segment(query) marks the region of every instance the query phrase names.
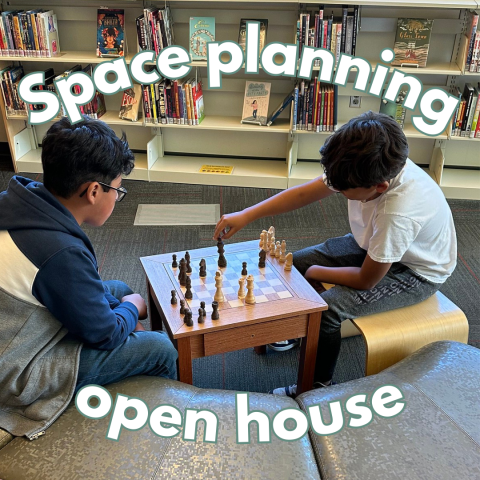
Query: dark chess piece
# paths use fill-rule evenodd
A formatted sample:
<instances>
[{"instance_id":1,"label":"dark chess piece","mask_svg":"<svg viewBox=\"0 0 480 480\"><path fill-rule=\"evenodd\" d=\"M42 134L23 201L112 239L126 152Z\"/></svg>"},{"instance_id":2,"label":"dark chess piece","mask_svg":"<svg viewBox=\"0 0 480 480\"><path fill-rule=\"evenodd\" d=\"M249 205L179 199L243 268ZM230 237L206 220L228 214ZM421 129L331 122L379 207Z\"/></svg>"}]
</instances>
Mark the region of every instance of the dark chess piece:
<instances>
[{"instance_id":1,"label":"dark chess piece","mask_svg":"<svg viewBox=\"0 0 480 480\"><path fill-rule=\"evenodd\" d=\"M192 269L190 263L190 255L188 251L185 253L186 267L186 272L187 274L191 274L192 273Z\"/></svg>"},{"instance_id":2,"label":"dark chess piece","mask_svg":"<svg viewBox=\"0 0 480 480\"><path fill-rule=\"evenodd\" d=\"M265 268L266 255L266 251L265 250L261 250L259 253L259 260L258 267L261 268Z\"/></svg>"},{"instance_id":3,"label":"dark chess piece","mask_svg":"<svg viewBox=\"0 0 480 480\"><path fill-rule=\"evenodd\" d=\"M188 251L187 252L186 250L185 255L184 257L187 262L190 262L190 255Z\"/></svg>"},{"instance_id":4,"label":"dark chess piece","mask_svg":"<svg viewBox=\"0 0 480 480\"><path fill-rule=\"evenodd\" d=\"M212 320L218 320L219 318L218 306L218 302L214 301L213 300L212 305L213 310L211 316Z\"/></svg>"},{"instance_id":5,"label":"dark chess piece","mask_svg":"<svg viewBox=\"0 0 480 480\"><path fill-rule=\"evenodd\" d=\"M174 254L172 256L173 259L172 264L172 268L177 268L178 266L177 260L177 256L178 255Z\"/></svg>"},{"instance_id":6,"label":"dark chess piece","mask_svg":"<svg viewBox=\"0 0 480 480\"><path fill-rule=\"evenodd\" d=\"M202 259L199 264L200 269L199 271L199 275L202 279L203 278L207 276L206 267L206 263L205 259Z\"/></svg>"},{"instance_id":7,"label":"dark chess piece","mask_svg":"<svg viewBox=\"0 0 480 480\"><path fill-rule=\"evenodd\" d=\"M206 316L205 303L206 302L202 301L200 303L201 310L202 309L203 314L204 318Z\"/></svg>"},{"instance_id":8,"label":"dark chess piece","mask_svg":"<svg viewBox=\"0 0 480 480\"><path fill-rule=\"evenodd\" d=\"M192 314L191 310L187 309L185 312L184 323L188 326L190 327L194 325L193 324Z\"/></svg>"},{"instance_id":9,"label":"dark chess piece","mask_svg":"<svg viewBox=\"0 0 480 480\"><path fill-rule=\"evenodd\" d=\"M171 292L172 297L171 298L171 303L172 305L176 305L177 303L176 292L177 291L173 290Z\"/></svg>"},{"instance_id":10,"label":"dark chess piece","mask_svg":"<svg viewBox=\"0 0 480 480\"><path fill-rule=\"evenodd\" d=\"M181 299L180 302L180 314L185 314L185 300Z\"/></svg>"},{"instance_id":11,"label":"dark chess piece","mask_svg":"<svg viewBox=\"0 0 480 480\"><path fill-rule=\"evenodd\" d=\"M247 267L247 262L242 262L242 268L241 275L244 276L248 276Z\"/></svg>"},{"instance_id":12,"label":"dark chess piece","mask_svg":"<svg viewBox=\"0 0 480 480\"><path fill-rule=\"evenodd\" d=\"M224 255L224 244L220 236L218 239L217 246L217 250L219 255L218 262L218 267L223 268L227 267L227 261Z\"/></svg>"},{"instance_id":13,"label":"dark chess piece","mask_svg":"<svg viewBox=\"0 0 480 480\"><path fill-rule=\"evenodd\" d=\"M185 286L186 278L186 265L185 260L183 257L180 261L179 268L179 272L178 279L181 286Z\"/></svg>"},{"instance_id":14,"label":"dark chess piece","mask_svg":"<svg viewBox=\"0 0 480 480\"><path fill-rule=\"evenodd\" d=\"M191 300L193 297L193 295L191 289L191 279L188 275L186 278L186 291L184 295L187 300Z\"/></svg>"},{"instance_id":15,"label":"dark chess piece","mask_svg":"<svg viewBox=\"0 0 480 480\"><path fill-rule=\"evenodd\" d=\"M199 314L198 319L198 323L200 324L204 323L205 319L202 308L199 308L198 311Z\"/></svg>"}]
</instances>

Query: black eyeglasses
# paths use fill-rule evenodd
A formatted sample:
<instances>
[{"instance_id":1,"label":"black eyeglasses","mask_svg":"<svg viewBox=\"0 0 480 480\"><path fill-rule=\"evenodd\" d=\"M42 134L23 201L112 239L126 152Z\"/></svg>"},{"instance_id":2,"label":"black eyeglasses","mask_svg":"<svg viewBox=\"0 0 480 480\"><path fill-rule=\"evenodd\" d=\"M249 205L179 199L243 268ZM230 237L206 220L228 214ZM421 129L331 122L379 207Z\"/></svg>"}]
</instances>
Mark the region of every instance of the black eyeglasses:
<instances>
[{"instance_id":1,"label":"black eyeglasses","mask_svg":"<svg viewBox=\"0 0 480 480\"><path fill-rule=\"evenodd\" d=\"M108 185L102 182L97 182L105 188L112 189L117 191L117 197L116 202L121 202L124 198L128 192L127 192L126 188L122 186L117 188L110 185ZM88 186L80 195L81 198L87 192L88 188Z\"/></svg>"}]
</instances>

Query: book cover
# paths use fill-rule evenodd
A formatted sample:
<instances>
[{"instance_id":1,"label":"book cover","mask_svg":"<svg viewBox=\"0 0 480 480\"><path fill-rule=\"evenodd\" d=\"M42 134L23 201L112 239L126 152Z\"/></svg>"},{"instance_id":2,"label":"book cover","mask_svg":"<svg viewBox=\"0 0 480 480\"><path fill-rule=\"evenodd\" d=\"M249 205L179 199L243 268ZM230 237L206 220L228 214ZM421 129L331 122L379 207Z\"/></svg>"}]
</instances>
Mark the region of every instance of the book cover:
<instances>
[{"instance_id":1,"label":"book cover","mask_svg":"<svg viewBox=\"0 0 480 480\"><path fill-rule=\"evenodd\" d=\"M56 16L55 14L48 12L43 15L44 25L44 29L46 36L46 43L47 57L56 56L60 51L60 47L58 37L58 32Z\"/></svg>"},{"instance_id":2,"label":"book cover","mask_svg":"<svg viewBox=\"0 0 480 480\"><path fill-rule=\"evenodd\" d=\"M271 83L265 82L261 82L247 81L246 84L244 100L244 104L241 123L249 123L261 125L267 125L268 111Z\"/></svg>"},{"instance_id":3,"label":"book cover","mask_svg":"<svg viewBox=\"0 0 480 480\"><path fill-rule=\"evenodd\" d=\"M398 95L395 102L390 101L383 98L381 99L379 112L387 115L394 119L403 129L405 121L406 109L402 106L408 92L407 88L399 91ZM385 89L382 93L382 98L385 93Z\"/></svg>"},{"instance_id":4,"label":"book cover","mask_svg":"<svg viewBox=\"0 0 480 480\"><path fill-rule=\"evenodd\" d=\"M267 126L271 126L272 124L278 117L288 106L294 99L295 92L293 91L292 91L284 98L280 104L272 113L269 117L268 121L267 122Z\"/></svg>"},{"instance_id":5,"label":"book cover","mask_svg":"<svg viewBox=\"0 0 480 480\"><path fill-rule=\"evenodd\" d=\"M98 9L97 14L97 57L120 57L124 56L125 52L124 9Z\"/></svg>"},{"instance_id":6,"label":"book cover","mask_svg":"<svg viewBox=\"0 0 480 480\"><path fill-rule=\"evenodd\" d=\"M215 17L190 17L190 25L189 48L190 55L192 60L207 60L207 43L215 41Z\"/></svg>"},{"instance_id":7,"label":"book cover","mask_svg":"<svg viewBox=\"0 0 480 480\"><path fill-rule=\"evenodd\" d=\"M246 46L246 22L251 21L260 22L260 34L259 51L260 55L263 49L266 44L266 38L268 26L268 19L248 19L242 18L240 21L238 43L242 48L245 53Z\"/></svg>"},{"instance_id":8,"label":"book cover","mask_svg":"<svg viewBox=\"0 0 480 480\"><path fill-rule=\"evenodd\" d=\"M432 29L434 20L425 19L399 18L397 21L397 29L394 47L395 57L391 65L396 66L426 67Z\"/></svg>"},{"instance_id":9,"label":"book cover","mask_svg":"<svg viewBox=\"0 0 480 480\"><path fill-rule=\"evenodd\" d=\"M132 88L127 89L123 92L123 96L121 105L119 113L119 118L130 121L134 122L138 121L138 117L139 109L142 98L142 87L138 84L134 84Z\"/></svg>"}]
</instances>

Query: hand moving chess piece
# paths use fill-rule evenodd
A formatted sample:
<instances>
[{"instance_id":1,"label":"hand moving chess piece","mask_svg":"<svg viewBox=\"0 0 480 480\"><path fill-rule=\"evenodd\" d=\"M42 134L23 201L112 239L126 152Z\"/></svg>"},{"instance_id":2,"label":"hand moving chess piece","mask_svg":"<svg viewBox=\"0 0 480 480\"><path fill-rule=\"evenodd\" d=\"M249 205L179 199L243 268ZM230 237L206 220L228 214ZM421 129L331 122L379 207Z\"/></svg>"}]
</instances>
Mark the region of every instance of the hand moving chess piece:
<instances>
[{"instance_id":1,"label":"hand moving chess piece","mask_svg":"<svg viewBox=\"0 0 480 480\"><path fill-rule=\"evenodd\" d=\"M179 272L178 279L181 286L185 286L187 274L186 276L186 263L184 258L183 257L180 261L179 268Z\"/></svg>"},{"instance_id":2,"label":"hand moving chess piece","mask_svg":"<svg viewBox=\"0 0 480 480\"><path fill-rule=\"evenodd\" d=\"M191 310L187 309L185 312L184 323L188 326L190 327L194 325L193 324L192 314Z\"/></svg>"},{"instance_id":3,"label":"hand moving chess piece","mask_svg":"<svg viewBox=\"0 0 480 480\"><path fill-rule=\"evenodd\" d=\"M258 267L261 268L265 268L266 256L266 252L265 250L261 250L259 254L259 260Z\"/></svg>"},{"instance_id":4,"label":"hand moving chess piece","mask_svg":"<svg viewBox=\"0 0 480 480\"><path fill-rule=\"evenodd\" d=\"M177 256L178 255L174 254L172 256L173 259L172 264L172 268L177 268L178 266L177 260Z\"/></svg>"},{"instance_id":5,"label":"hand moving chess piece","mask_svg":"<svg viewBox=\"0 0 480 480\"><path fill-rule=\"evenodd\" d=\"M269 246L270 252L270 256L274 257L275 255L275 236L272 236L271 240L271 244Z\"/></svg>"},{"instance_id":6,"label":"hand moving chess piece","mask_svg":"<svg viewBox=\"0 0 480 480\"><path fill-rule=\"evenodd\" d=\"M218 305L219 307L218 302L214 301L212 303L213 312L212 310L211 319L214 320L218 320L220 317L219 318Z\"/></svg>"},{"instance_id":7,"label":"hand moving chess piece","mask_svg":"<svg viewBox=\"0 0 480 480\"><path fill-rule=\"evenodd\" d=\"M245 279L244 277L240 277L238 281L240 287L238 291L238 298L245 298L246 294L245 289Z\"/></svg>"},{"instance_id":8,"label":"hand moving chess piece","mask_svg":"<svg viewBox=\"0 0 480 480\"><path fill-rule=\"evenodd\" d=\"M185 314L185 300L181 299L180 302L180 314Z\"/></svg>"},{"instance_id":9,"label":"hand moving chess piece","mask_svg":"<svg viewBox=\"0 0 480 480\"><path fill-rule=\"evenodd\" d=\"M201 259L200 263L199 264L199 275L202 279L203 278L207 276L206 267L206 263L205 259Z\"/></svg>"},{"instance_id":10,"label":"hand moving chess piece","mask_svg":"<svg viewBox=\"0 0 480 480\"><path fill-rule=\"evenodd\" d=\"M250 274L247 278L247 294L245 298L245 303L250 304L255 304L256 300L254 294L254 280L253 275Z\"/></svg>"},{"instance_id":11,"label":"hand moving chess piece","mask_svg":"<svg viewBox=\"0 0 480 480\"><path fill-rule=\"evenodd\" d=\"M204 323L205 319L202 308L199 308L198 311L199 314L198 319L198 323L200 324Z\"/></svg>"},{"instance_id":12,"label":"hand moving chess piece","mask_svg":"<svg viewBox=\"0 0 480 480\"><path fill-rule=\"evenodd\" d=\"M286 243L284 239L281 244L281 252L279 260L281 264L285 262L286 248Z\"/></svg>"},{"instance_id":13,"label":"hand moving chess piece","mask_svg":"<svg viewBox=\"0 0 480 480\"><path fill-rule=\"evenodd\" d=\"M218 267L223 268L227 267L227 261L224 255L224 244L220 236L218 239L217 246L217 250L219 255L218 262Z\"/></svg>"},{"instance_id":14,"label":"hand moving chess piece","mask_svg":"<svg viewBox=\"0 0 480 480\"><path fill-rule=\"evenodd\" d=\"M244 277L246 278L248 274L247 269L247 262L242 262L242 269L241 273L242 277Z\"/></svg>"},{"instance_id":15,"label":"hand moving chess piece","mask_svg":"<svg viewBox=\"0 0 480 480\"><path fill-rule=\"evenodd\" d=\"M202 308L204 318L206 316L205 303L205 301L201 301L200 304L200 308Z\"/></svg>"},{"instance_id":16,"label":"hand moving chess piece","mask_svg":"<svg viewBox=\"0 0 480 480\"><path fill-rule=\"evenodd\" d=\"M171 290L171 295L172 295L171 299L171 303L172 305L176 305L177 303L176 292L175 290Z\"/></svg>"},{"instance_id":17,"label":"hand moving chess piece","mask_svg":"<svg viewBox=\"0 0 480 480\"><path fill-rule=\"evenodd\" d=\"M280 257L281 253L281 246L280 241L277 241L275 247L275 257L278 258Z\"/></svg>"},{"instance_id":18,"label":"hand moving chess piece","mask_svg":"<svg viewBox=\"0 0 480 480\"><path fill-rule=\"evenodd\" d=\"M193 295L191 289L191 279L188 275L186 278L186 291L184 295L187 300L191 300L193 297Z\"/></svg>"},{"instance_id":19,"label":"hand moving chess piece","mask_svg":"<svg viewBox=\"0 0 480 480\"><path fill-rule=\"evenodd\" d=\"M225 298L222 290L223 282L223 278L220 271L216 272L215 280L216 292L214 296L214 300L219 303L224 302Z\"/></svg>"},{"instance_id":20,"label":"hand moving chess piece","mask_svg":"<svg viewBox=\"0 0 480 480\"><path fill-rule=\"evenodd\" d=\"M293 260L293 255L292 253L288 253L286 256L286 262L284 268L285 271L290 271L292 270Z\"/></svg>"}]
</instances>

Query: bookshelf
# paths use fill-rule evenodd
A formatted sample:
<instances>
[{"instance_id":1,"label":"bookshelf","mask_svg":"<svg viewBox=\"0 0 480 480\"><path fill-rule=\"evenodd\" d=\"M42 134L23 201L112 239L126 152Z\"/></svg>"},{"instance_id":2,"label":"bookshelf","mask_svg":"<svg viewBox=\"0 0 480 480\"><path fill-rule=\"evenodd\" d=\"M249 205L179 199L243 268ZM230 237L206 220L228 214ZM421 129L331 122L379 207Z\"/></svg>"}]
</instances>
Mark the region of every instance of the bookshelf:
<instances>
[{"instance_id":1,"label":"bookshelf","mask_svg":"<svg viewBox=\"0 0 480 480\"><path fill-rule=\"evenodd\" d=\"M207 62L194 60L191 73L204 79L205 120L198 126L145 124L143 119L133 123L117 118L122 93L106 96L107 113L101 118L118 133L125 131L136 156L136 166L129 178L147 181L285 189L312 179L322 173L318 151L330 132L316 133L292 129L289 112L285 111L271 127L240 124L246 79L271 82L270 110L274 109L294 86L294 79L286 77L272 77L260 69L258 75L247 75L241 70L233 75L224 76L221 90L209 90L207 83ZM435 20L427 67L420 69L398 69L417 76L427 89L436 86L449 91L451 86L480 81L480 74L464 72L466 41L465 13L467 9L480 10L480 0L434 0L422 1L382 0L338 1L334 0L324 4L325 14L339 16L342 4L362 5L361 29L357 39L357 55L370 61L373 71L380 60L379 53L386 46L393 47L397 17L431 18ZM240 18L269 18L267 42L293 43L300 4L311 11L317 10L319 3L311 1L267 0L260 1L196 0L170 0L174 20L175 44L188 48L189 16L210 16L216 18L216 39L237 41ZM411 159L426 169L439 184L448 198L480 199L480 140L451 136L448 129L437 137L428 137L417 131L411 123L411 116L420 112L408 112L404 130L409 142ZM91 0L76 3L72 0L44 0L40 6L54 9L58 18L62 55L51 58L20 58L26 74L52 66L59 73L75 64L96 64L105 60L95 56L95 31L96 11L100 4ZM6 116L2 98L2 114L16 172L41 173L41 139L52 122L37 126L29 126L26 116ZM351 72L346 87L338 87L338 125L347 122L350 118L368 110L379 111L379 99L353 89L355 75ZM127 65L136 52L136 36L135 17L141 14L144 6L161 6L165 3L137 0L107 1L101 5L125 10L128 50ZM234 166L232 176L199 173L200 167L205 164ZM39 6L39 2L3 1L3 9L31 9ZM361 95L361 108L349 108L350 95ZM0 57L1 67L20 61L18 57Z\"/></svg>"}]
</instances>

